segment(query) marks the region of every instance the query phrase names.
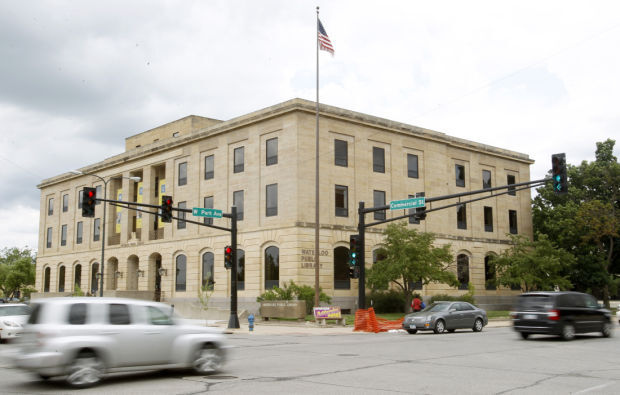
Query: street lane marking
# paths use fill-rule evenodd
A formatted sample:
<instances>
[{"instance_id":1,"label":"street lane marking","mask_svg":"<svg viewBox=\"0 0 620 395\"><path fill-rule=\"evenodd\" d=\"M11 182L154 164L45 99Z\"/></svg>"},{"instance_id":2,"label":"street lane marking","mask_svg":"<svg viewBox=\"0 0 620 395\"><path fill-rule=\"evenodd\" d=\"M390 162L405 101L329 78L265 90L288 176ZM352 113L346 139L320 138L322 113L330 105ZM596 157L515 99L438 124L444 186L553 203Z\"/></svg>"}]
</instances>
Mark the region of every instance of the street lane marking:
<instances>
[{"instance_id":1,"label":"street lane marking","mask_svg":"<svg viewBox=\"0 0 620 395\"><path fill-rule=\"evenodd\" d=\"M614 382L608 382L610 383L603 384L585 389L577 392L576 391L575 395L579 394L583 394L591 392L596 391L614 384Z\"/></svg>"}]
</instances>

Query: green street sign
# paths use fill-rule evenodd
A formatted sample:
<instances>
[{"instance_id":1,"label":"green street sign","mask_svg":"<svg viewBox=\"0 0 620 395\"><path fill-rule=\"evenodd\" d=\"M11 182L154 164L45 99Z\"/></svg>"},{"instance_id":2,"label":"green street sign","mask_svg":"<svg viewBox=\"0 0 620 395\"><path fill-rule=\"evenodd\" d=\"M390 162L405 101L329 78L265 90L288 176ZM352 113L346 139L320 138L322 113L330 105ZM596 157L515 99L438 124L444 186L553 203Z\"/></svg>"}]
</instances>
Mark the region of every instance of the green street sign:
<instances>
[{"instance_id":1,"label":"green street sign","mask_svg":"<svg viewBox=\"0 0 620 395\"><path fill-rule=\"evenodd\" d=\"M192 208L192 216L205 217L218 218L222 218L222 210L215 209L209 208L201 208L197 207L199 208Z\"/></svg>"},{"instance_id":2,"label":"green street sign","mask_svg":"<svg viewBox=\"0 0 620 395\"><path fill-rule=\"evenodd\" d=\"M409 209L423 207L425 206L425 197L418 197L416 198L406 199L402 200L392 201L390 203L390 210L394 210Z\"/></svg>"}]
</instances>

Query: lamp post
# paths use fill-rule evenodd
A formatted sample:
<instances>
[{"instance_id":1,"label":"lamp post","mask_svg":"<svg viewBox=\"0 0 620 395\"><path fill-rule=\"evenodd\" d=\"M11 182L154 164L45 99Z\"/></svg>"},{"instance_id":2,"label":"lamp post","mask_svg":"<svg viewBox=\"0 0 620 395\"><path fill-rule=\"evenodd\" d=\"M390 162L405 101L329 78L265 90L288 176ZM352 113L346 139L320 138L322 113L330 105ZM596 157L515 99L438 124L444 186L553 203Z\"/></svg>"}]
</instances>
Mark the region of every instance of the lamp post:
<instances>
[{"instance_id":1,"label":"lamp post","mask_svg":"<svg viewBox=\"0 0 620 395\"><path fill-rule=\"evenodd\" d=\"M106 201L103 202L102 233L101 260L100 268L100 283L99 296L103 297L104 270L105 245L106 213ZM107 184L111 179L118 178L126 178L137 182L141 181L141 177L134 176L130 177L121 176L119 177L112 177L107 180L100 176L95 174L86 173L86 174L78 170L72 170L71 173L77 175L89 175L98 178L102 181L104 185L104 189L103 198L105 200L107 196Z\"/></svg>"}]
</instances>

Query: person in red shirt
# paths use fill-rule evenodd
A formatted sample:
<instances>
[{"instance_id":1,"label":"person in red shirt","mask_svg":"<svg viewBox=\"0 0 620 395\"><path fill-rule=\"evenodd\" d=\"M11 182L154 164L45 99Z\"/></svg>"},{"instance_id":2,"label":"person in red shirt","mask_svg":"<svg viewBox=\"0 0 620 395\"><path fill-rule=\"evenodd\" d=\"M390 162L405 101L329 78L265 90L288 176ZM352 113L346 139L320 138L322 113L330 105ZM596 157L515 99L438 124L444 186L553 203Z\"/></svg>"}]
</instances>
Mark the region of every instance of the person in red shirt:
<instances>
[{"instance_id":1,"label":"person in red shirt","mask_svg":"<svg viewBox=\"0 0 620 395\"><path fill-rule=\"evenodd\" d=\"M422 308L421 307L422 302L420 298L419 299L419 295L415 294L413 299L411 305L413 312L417 312L421 311Z\"/></svg>"}]
</instances>

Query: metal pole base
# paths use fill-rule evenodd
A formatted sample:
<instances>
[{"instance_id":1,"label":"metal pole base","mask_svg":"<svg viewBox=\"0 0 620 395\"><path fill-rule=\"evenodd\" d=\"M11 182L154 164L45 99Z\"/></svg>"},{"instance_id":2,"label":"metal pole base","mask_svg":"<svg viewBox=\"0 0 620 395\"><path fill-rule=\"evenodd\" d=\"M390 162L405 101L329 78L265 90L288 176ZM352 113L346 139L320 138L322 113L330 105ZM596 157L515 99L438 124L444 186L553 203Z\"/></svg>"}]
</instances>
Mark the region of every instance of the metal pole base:
<instances>
[{"instance_id":1,"label":"metal pole base","mask_svg":"<svg viewBox=\"0 0 620 395\"><path fill-rule=\"evenodd\" d=\"M231 314L229 318L228 327L228 329L236 329L240 328L239 320L236 312L231 312Z\"/></svg>"}]
</instances>

